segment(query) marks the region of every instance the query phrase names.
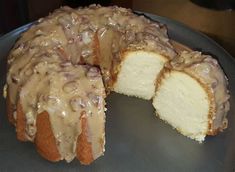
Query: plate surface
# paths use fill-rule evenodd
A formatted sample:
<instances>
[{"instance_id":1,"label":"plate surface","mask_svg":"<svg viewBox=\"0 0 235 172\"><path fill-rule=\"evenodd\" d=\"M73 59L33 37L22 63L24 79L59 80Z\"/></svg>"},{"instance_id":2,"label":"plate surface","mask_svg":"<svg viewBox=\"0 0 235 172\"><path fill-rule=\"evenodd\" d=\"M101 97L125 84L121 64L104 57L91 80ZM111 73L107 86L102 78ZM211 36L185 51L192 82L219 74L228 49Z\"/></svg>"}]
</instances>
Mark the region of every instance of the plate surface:
<instances>
[{"instance_id":1,"label":"plate surface","mask_svg":"<svg viewBox=\"0 0 235 172\"><path fill-rule=\"evenodd\" d=\"M159 171L235 171L235 71L235 60L226 51L213 41L207 37L175 21L162 17L145 13L145 15L156 21L166 24L169 30L169 37L194 49L213 55L221 64L229 80L230 97L231 108L228 115L229 121L229 126L224 132L215 137L207 137L204 143L200 144L183 136L171 128L171 127L155 117L153 108L150 101L146 101L113 93L107 98L106 137L106 149L105 156L101 157L89 166L81 166L79 162L75 160L69 164L63 162L51 163L41 158L36 151L33 144L29 143L22 143L16 140L16 136L14 127L10 126L6 118L5 99L0 95L0 105L1 109L0 118L0 171L64 171L68 172L73 171L100 171L104 172L127 171L142 171L146 172ZM6 56L21 32L25 31L30 25L26 25L15 30L7 34L0 38L0 93L2 96L2 89L5 83L6 71Z\"/></svg>"}]
</instances>

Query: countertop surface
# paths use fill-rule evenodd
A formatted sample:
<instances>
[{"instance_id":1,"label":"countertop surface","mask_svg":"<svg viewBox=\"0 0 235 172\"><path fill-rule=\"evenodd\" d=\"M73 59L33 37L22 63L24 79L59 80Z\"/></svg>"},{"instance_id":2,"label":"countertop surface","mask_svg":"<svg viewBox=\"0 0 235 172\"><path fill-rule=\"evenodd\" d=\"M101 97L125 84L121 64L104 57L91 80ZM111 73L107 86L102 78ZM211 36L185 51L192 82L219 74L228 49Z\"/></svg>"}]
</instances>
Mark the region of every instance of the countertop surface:
<instances>
[{"instance_id":1,"label":"countertop surface","mask_svg":"<svg viewBox=\"0 0 235 172\"><path fill-rule=\"evenodd\" d=\"M146 1L138 0L132 0L132 6L133 10L143 11L170 18L178 21L188 26L205 34L210 37L218 43L230 53L235 58L235 10L215 10L202 7L188 0L144 0Z\"/></svg>"}]
</instances>

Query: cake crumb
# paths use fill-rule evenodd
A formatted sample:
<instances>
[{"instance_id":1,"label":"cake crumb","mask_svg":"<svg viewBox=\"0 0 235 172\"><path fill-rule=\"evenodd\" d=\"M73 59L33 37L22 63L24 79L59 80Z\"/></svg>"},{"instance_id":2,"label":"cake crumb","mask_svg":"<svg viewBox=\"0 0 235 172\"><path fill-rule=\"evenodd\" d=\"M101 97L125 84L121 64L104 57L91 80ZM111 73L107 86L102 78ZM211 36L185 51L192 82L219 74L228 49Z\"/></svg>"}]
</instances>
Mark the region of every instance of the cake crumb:
<instances>
[{"instance_id":1,"label":"cake crumb","mask_svg":"<svg viewBox=\"0 0 235 172\"><path fill-rule=\"evenodd\" d=\"M6 100L7 94L7 84L5 84L3 90L3 96Z\"/></svg>"}]
</instances>

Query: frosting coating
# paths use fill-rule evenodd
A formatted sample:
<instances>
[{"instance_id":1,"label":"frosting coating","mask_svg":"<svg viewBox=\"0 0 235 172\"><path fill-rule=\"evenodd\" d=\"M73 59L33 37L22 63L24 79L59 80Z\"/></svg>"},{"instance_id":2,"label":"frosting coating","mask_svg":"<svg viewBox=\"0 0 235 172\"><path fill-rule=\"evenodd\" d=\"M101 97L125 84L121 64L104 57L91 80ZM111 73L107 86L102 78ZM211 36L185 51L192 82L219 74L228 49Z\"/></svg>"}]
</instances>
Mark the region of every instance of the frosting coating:
<instances>
[{"instance_id":1,"label":"frosting coating","mask_svg":"<svg viewBox=\"0 0 235 172\"><path fill-rule=\"evenodd\" d=\"M11 51L8 58L8 64L9 68L7 78L8 91L10 100L15 108L18 101L20 101L25 116L27 125L25 134L28 141L34 141L35 135L37 131L36 124L37 115L44 111L48 112L54 135L56 139L58 149L63 160L71 161L75 156L75 146L76 139L81 132L81 126L79 118L85 115L88 120L88 139L92 144L93 158L95 159L103 153L104 145L104 104L105 90L103 86L102 78L107 91L110 91L118 73L118 66L121 61L121 54L125 51L142 49L159 53L171 59L176 55L166 33L166 28L162 25L151 21L142 16L137 16L127 9L116 7L102 7L98 5L92 5L85 8L74 9L67 7L62 7L51 14L47 17L41 19L26 32L22 34ZM100 69L89 66L79 66L84 64L97 65ZM18 114L14 113L15 121Z\"/></svg>"}]
</instances>

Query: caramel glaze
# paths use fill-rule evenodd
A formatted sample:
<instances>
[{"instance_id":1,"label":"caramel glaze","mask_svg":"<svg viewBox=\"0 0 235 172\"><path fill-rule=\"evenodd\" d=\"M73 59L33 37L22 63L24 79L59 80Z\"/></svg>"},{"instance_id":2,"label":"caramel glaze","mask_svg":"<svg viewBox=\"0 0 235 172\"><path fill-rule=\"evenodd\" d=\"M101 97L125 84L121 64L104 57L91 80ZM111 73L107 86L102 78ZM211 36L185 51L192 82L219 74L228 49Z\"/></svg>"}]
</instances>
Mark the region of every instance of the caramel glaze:
<instances>
[{"instance_id":1,"label":"caramel glaze","mask_svg":"<svg viewBox=\"0 0 235 172\"><path fill-rule=\"evenodd\" d=\"M95 159L103 154L104 148L100 141L101 139L104 143L104 124L105 120L104 109L104 102L105 92L99 69L95 67L87 66L74 66L70 63L63 64L61 68L54 68L49 64L46 63L37 68L38 69L25 83L20 92L19 97L24 112L19 113L17 105L17 118L16 123L17 129L25 130L21 132L16 132L20 134L18 138L21 140L27 140L34 141L35 137L41 131L37 131L38 127L35 125L38 124L37 116L47 111L50 115L50 121L51 125L58 149L62 159L64 159L69 162L76 156L76 151L77 139L81 132L81 116L86 116L88 125L87 126L88 133L87 134L87 138L91 144L92 152L91 156ZM20 122L27 122L23 125L17 125ZM38 138L36 142L40 142Z\"/></svg>"},{"instance_id":2,"label":"caramel glaze","mask_svg":"<svg viewBox=\"0 0 235 172\"><path fill-rule=\"evenodd\" d=\"M208 113L208 130L206 134L210 135L214 135L226 128L227 128L227 120L226 116L229 109L229 93L227 89L228 82L227 79L219 65L217 61L209 55L204 55L200 52L194 51L188 52L190 51L182 51L179 55L179 57L175 58L171 61L166 64L166 67L172 70L178 70L183 71L189 74L198 80L203 86L207 91L210 103L210 110Z\"/></svg>"},{"instance_id":3,"label":"caramel glaze","mask_svg":"<svg viewBox=\"0 0 235 172\"><path fill-rule=\"evenodd\" d=\"M181 53L183 51L190 51L188 52L193 51L191 48L176 41L172 40L170 41L174 48L177 53Z\"/></svg>"},{"instance_id":4,"label":"caramel glaze","mask_svg":"<svg viewBox=\"0 0 235 172\"><path fill-rule=\"evenodd\" d=\"M68 7L62 7L47 17L38 20L37 24L33 25L27 32L23 33L10 53L8 59L8 69L7 81L8 97L13 106L14 122L19 118L15 112L17 103L19 100L25 117L26 124L24 137L30 141L34 141L37 130L36 123L37 115L45 111L49 113L49 118L56 142L61 158L70 161L76 156L76 140L81 133L81 124L80 115L86 115L88 127L88 140L91 144L92 148L92 160L98 157L104 152L104 104L103 100L105 93L102 83L101 76L102 75L106 90L112 90L112 86L118 73L118 66L121 61L121 54L126 51L132 51L142 49L149 51L156 52L170 59L172 59L176 54L172 46L169 42L166 29L163 25L151 21L141 16L134 15L130 10L116 7L103 7L96 5L92 5L86 8L72 9ZM87 66L78 66L82 64L97 65L101 70L101 75L99 69L98 68Z\"/></svg>"}]
</instances>

